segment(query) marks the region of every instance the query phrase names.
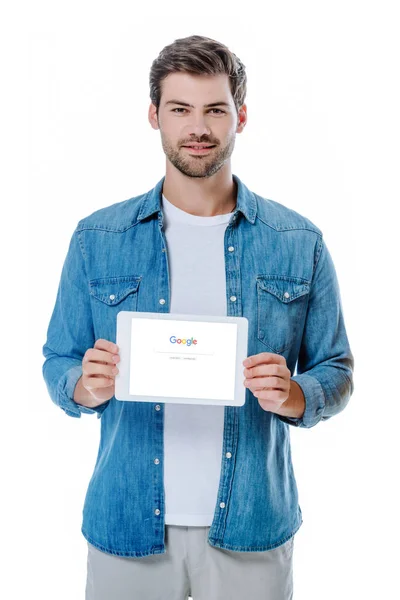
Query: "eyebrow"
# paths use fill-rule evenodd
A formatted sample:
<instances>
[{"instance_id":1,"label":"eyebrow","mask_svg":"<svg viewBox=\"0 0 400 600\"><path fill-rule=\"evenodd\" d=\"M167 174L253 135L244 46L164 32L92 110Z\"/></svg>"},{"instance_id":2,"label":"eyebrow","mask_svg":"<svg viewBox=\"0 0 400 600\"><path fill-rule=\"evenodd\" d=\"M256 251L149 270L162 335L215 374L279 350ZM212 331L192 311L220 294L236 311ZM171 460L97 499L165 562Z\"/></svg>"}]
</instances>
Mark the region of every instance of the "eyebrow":
<instances>
[{"instance_id":1,"label":"eyebrow","mask_svg":"<svg viewBox=\"0 0 400 600\"><path fill-rule=\"evenodd\" d=\"M173 99L166 102L165 105L173 104L190 107L195 108L193 105L177 100ZM230 107L230 104L226 102L222 101L218 102L216 102L204 105L204 108L219 106L223 106Z\"/></svg>"}]
</instances>

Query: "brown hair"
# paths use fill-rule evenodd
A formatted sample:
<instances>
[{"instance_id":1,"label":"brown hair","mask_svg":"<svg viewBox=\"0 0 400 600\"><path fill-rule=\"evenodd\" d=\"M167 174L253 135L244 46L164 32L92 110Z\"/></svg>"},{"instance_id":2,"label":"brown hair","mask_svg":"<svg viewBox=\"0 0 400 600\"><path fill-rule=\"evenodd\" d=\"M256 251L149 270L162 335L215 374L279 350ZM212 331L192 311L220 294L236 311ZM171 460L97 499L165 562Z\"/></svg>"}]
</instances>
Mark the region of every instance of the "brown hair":
<instances>
[{"instance_id":1,"label":"brown hair","mask_svg":"<svg viewBox=\"0 0 400 600\"><path fill-rule=\"evenodd\" d=\"M164 47L157 58L153 61L150 71L150 100L156 106L158 115L161 96L161 83L171 72L184 72L192 74L228 74L231 91L237 112L244 103L247 90L246 86L247 82L245 67L238 57L223 44L210 38L197 35L193 35L188 37L177 39L171 44Z\"/></svg>"}]
</instances>

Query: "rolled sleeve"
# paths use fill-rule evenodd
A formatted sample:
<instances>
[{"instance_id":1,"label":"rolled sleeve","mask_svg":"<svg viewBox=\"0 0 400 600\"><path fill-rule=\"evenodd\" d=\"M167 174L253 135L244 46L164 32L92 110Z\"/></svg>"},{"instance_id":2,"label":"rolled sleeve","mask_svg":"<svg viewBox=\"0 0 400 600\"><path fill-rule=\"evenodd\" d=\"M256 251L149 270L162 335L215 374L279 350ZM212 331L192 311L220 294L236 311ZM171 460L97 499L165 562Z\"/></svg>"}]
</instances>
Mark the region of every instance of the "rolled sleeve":
<instances>
[{"instance_id":1,"label":"rolled sleeve","mask_svg":"<svg viewBox=\"0 0 400 600\"><path fill-rule=\"evenodd\" d=\"M45 360L42 368L42 372L51 400L70 416L80 418L82 413L97 413L99 419L109 404L109 400L94 408L89 408L76 403L73 398L76 385L82 374L82 360L86 350L94 346L95 342L90 301L83 253L78 233L76 229L72 236L66 258L63 266L55 304L50 320L47 332L47 338L42 350Z\"/></svg>"},{"instance_id":2,"label":"rolled sleeve","mask_svg":"<svg viewBox=\"0 0 400 600\"><path fill-rule=\"evenodd\" d=\"M334 265L326 244L321 236L317 249L316 267L311 285L309 302L297 364L297 374L291 378L302 388L305 399L305 410L301 418L293 418L277 415L281 420L291 425L307 428L311 428L321 421L326 420L342 411L347 404L354 390L353 374L354 370L354 358L350 348L345 326L339 286Z\"/></svg>"},{"instance_id":3,"label":"rolled sleeve","mask_svg":"<svg viewBox=\"0 0 400 600\"><path fill-rule=\"evenodd\" d=\"M74 392L77 382L82 374L82 369L81 365L77 365L70 368L65 375L61 377L59 384L59 390L60 406L69 416L80 417L82 413L97 413L99 419L109 402L109 401L93 408L89 408L79 404L73 400Z\"/></svg>"}]
</instances>

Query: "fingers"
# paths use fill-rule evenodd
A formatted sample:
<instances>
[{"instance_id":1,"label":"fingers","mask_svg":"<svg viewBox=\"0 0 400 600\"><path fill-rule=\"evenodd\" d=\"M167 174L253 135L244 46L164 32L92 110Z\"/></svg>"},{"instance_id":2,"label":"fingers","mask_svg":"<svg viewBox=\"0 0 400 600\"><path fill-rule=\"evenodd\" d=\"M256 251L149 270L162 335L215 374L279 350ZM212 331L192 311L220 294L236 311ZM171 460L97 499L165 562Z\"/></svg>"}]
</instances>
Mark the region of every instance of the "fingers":
<instances>
[{"instance_id":1,"label":"fingers","mask_svg":"<svg viewBox=\"0 0 400 600\"><path fill-rule=\"evenodd\" d=\"M119 361L118 349L117 345L107 340L102 339L98 339L95 343L94 347L87 350L83 358L83 363L90 362L96 362L108 364L114 364Z\"/></svg>"},{"instance_id":2,"label":"fingers","mask_svg":"<svg viewBox=\"0 0 400 600\"><path fill-rule=\"evenodd\" d=\"M118 372L118 367L111 365L102 363L98 363L89 361L84 364L82 368L84 374L90 376L99 376L99 375L111 377L115 376Z\"/></svg>"},{"instance_id":3,"label":"fingers","mask_svg":"<svg viewBox=\"0 0 400 600\"><path fill-rule=\"evenodd\" d=\"M110 341L100 338L95 342L94 348L100 350L105 351L111 354L116 354L119 350L117 345L114 343Z\"/></svg>"},{"instance_id":4,"label":"fingers","mask_svg":"<svg viewBox=\"0 0 400 600\"><path fill-rule=\"evenodd\" d=\"M103 377L102 378L98 377L85 377L84 382L84 387L89 391L107 387L114 385L114 379L107 378Z\"/></svg>"},{"instance_id":5,"label":"fingers","mask_svg":"<svg viewBox=\"0 0 400 600\"><path fill-rule=\"evenodd\" d=\"M258 354L247 357L243 362L243 366L250 367L260 364L278 364L283 365L286 363L286 359L281 355L273 353L267 352L263 352Z\"/></svg>"},{"instance_id":6,"label":"fingers","mask_svg":"<svg viewBox=\"0 0 400 600\"><path fill-rule=\"evenodd\" d=\"M109 352L101 350L98 350L94 348L91 348L86 351L82 361L83 364L87 363L91 363L106 364L113 365L120 360L119 354L113 354Z\"/></svg>"},{"instance_id":7,"label":"fingers","mask_svg":"<svg viewBox=\"0 0 400 600\"><path fill-rule=\"evenodd\" d=\"M283 390L287 389L288 385L286 381L282 378L276 377L266 377L264 378L259 377L249 380L245 380L244 385L252 391L261 390L265 388Z\"/></svg>"},{"instance_id":8,"label":"fingers","mask_svg":"<svg viewBox=\"0 0 400 600\"><path fill-rule=\"evenodd\" d=\"M287 367L286 364L279 364L275 363L265 364L265 363L249 368L245 368L243 372L246 378L243 383L245 387L249 389L252 393L258 397L260 393L263 394L268 393L274 390L281 392L289 390L290 386L290 371Z\"/></svg>"},{"instance_id":9,"label":"fingers","mask_svg":"<svg viewBox=\"0 0 400 600\"><path fill-rule=\"evenodd\" d=\"M119 370L116 364L120 359L118 353L118 346L112 342L101 338L95 341L94 347L87 350L82 360L82 376L84 387L89 390L109 386L114 384L114 379Z\"/></svg>"},{"instance_id":10,"label":"fingers","mask_svg":"<svg viewBox=\"0 0 400 600\"><path fill-rule=\"evenodd\" d=\"M281 364L262 364L262 365L251 367L253 368L245 368L243 372L247 378L262 376L269 376L286 377L288 373L289 369L285 365Z\"/></svg>"}]
</instances>

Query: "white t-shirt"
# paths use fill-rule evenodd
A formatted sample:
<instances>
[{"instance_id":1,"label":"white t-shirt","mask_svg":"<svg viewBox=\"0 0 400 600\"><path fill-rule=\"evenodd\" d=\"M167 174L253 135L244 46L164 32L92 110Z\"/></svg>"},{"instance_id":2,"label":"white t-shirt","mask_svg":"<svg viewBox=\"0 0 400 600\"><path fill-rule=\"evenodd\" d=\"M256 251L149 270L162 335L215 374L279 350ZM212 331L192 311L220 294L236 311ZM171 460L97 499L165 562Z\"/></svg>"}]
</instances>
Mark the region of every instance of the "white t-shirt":
<instances>
[{"instance_id":1,"label":"white t-shirt","mask_svg":"<svg viewBox=\"0 0 400 600\"><path fill-rule=\"evenodd\" d=\"M214 517L221 469L224 422L224 406L193 405L166 403L164 426L164 461L165 523L190 526L210 526ZM171 313L227 316L225 261L224 257L224 234L232 213L208 217L192 215L171 204L162 194L162 207L164 215L164 228L167 244L169 273L171 289Z\"/></svg>"}]
</instances>

